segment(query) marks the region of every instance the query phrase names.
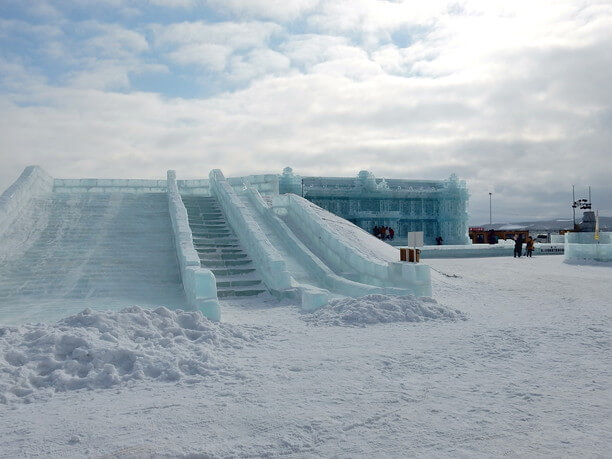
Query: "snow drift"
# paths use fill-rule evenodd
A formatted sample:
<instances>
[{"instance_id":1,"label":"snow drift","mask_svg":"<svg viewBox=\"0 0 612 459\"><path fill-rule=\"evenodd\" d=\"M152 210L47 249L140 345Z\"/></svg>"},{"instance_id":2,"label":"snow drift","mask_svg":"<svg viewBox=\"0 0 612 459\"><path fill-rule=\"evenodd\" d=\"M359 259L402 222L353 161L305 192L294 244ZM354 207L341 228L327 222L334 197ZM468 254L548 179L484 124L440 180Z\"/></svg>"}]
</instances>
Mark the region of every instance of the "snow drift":
<instances>
[{"instance_id":1,"label":"snow drift","mask_svg":"<svg viewBox=\"0 0 612 459\"><path fill-rule=\"evenodd\" d=\"M370 324L396 322L419 322L436 319L451 320L466 320L466 315L460 311L441 306L435 300L426 297L418 298L412 295L402 296L394 296L378 294L373 294L358 298L345 298L330 301L328 305L312 313L303 316L304 320L315 325L363 326Z\"/></svg>"},{"instance_id":2,"label":"snow drift","mask_svg":"<svg viewBox=\"0 0 612 459\"><path fill-rule=\"evenodd\" d=\"M199 312L171 311L163 307L150 311L136 306L117 312L99 312L88 309L53 324L34 324L0 328L0 404L20 398L26 401L60 391L107 388L139 380L175 381L184 380L190 382L222 372L239 372L227 366L220 354L231 348L239 348L250 342L258 341L261 337L261 329L212 323Z\"/></svg>"}]
</instances>

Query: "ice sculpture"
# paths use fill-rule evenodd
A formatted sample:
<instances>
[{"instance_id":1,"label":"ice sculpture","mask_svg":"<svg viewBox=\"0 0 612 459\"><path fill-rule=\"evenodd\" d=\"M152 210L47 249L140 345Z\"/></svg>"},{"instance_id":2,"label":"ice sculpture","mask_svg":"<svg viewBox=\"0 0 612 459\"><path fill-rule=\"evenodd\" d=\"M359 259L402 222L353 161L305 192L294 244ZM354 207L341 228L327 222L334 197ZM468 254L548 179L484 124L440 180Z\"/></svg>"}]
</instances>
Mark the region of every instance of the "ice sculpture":
<instances>
[{"instance_id":1,"label":"ice sculpture","mask_svg":"<svg viewBox=\"0 0 612 459\"><path fill-rule=\"evenodd\" d=\"M445 180L377 179L370 171L361 170L356 178L340 177L302 177L295 175L292 168L286 166L279 180L279 193L294 193L302 196L319 206L357 225L367 231L371 231L374 226L386 226L394 229L396 239L405 240L408 232L415 231L424 231L425 244L435 244L436 237L441 236L445 244L469 244L467 223L468 219L467 204L469 195L465 182L459 180L454 174Z\"/></svg>"}]
</instances>

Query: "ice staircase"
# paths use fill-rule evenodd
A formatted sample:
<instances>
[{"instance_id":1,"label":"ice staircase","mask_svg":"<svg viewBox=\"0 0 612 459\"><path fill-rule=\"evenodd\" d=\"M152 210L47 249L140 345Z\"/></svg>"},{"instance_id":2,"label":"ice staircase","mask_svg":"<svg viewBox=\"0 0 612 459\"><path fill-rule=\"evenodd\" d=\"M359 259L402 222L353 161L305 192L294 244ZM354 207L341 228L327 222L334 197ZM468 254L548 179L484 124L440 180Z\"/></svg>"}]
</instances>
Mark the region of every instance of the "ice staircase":
<instances>
[{"instance_id":1,"label":"ice staircase","mask_svg":"<svg viewBox=\"0 0 612 459\"><path fill-rule=\"evenodd\" d=\"M242 247L240 242L227 222L215 197L197 196L183 196L182 199L187 211L195 249L199 255L201 266L211 270L216 278L217 292L218 298L258 295L266 290L264 285L257 273L254 264Z\"/></svg>"}]
</instances>

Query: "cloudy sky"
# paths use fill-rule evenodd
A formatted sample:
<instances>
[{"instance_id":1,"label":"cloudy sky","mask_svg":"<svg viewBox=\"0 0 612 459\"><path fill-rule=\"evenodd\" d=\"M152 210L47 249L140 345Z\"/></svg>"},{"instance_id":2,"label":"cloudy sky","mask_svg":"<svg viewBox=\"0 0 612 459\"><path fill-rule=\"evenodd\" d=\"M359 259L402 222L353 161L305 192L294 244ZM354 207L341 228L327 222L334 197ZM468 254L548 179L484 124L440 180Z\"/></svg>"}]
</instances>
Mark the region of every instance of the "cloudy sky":
<instances>
[{"instance_id":1,"label":"cloudy sky","mask_svg":"<svg viewBox=\"0 0 612 459\"><path fill-rule=\"evenodd\" d=\"M593 204L604 215L612 216L612 4L610 0L465 1L301 0L0 0L0 191L9 186L27 165L38 164L58 178L164 178L167 169L176 169L179 178L207 177L210 169L221 168L226 176L280 172L289 165L300 175L355 176L363 168L385 178L445 179L452 173L467 181L470 192L471 224L488 223L491 191L494 222L571 216L572 185L576 185L577 198L585 197L590 184Z\"/></svg>"}]
</instances>

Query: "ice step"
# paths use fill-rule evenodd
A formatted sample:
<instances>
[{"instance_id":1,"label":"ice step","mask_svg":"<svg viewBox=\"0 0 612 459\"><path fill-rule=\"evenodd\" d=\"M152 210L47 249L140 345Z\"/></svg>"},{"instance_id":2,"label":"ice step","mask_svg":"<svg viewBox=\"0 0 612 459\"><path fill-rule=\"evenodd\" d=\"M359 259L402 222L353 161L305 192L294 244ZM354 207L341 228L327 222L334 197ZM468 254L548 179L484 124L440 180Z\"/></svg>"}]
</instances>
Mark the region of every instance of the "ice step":
<instances>
[{"instance_id":1,"label":"ice step","mask_svg":"<svg viewBox=\"0 0 612 459\"><path fill-rule=\"evenodd\" d=\"M230 231L226 223L194 223L190 224L192 232L197 231Z\"/></svg>"},{"instance_id":2,"label":"ice step","mask_svg":"<svg viewBox=\"0 0 612 459\"><path fill-rule=\"evenodd\" d=\"M266 291L265 285L257 275L255 267L228 224L215 197L183 197L187 211L195 248L200 258L201 266L210 269L217 278L217 293L219 298L257 295Z\"/></svg>"},{"instance_id":3,"label":"ice step","mask_svg":"<svg viewBox=\"0 0 612 459\"><path fill-rule=\"evenodd\" d=\"M245 252L242 249L238 248L220 248L222 249L215 247L207 247L203 248L196 248L197 253L207 253L214 254L212 253L227 254L240 254Z\"/></svg>"},{"instance_id":4,"label":"ice step","mask_svg":"<svg viewBox=\"0 0 612 459\"><path fill-rule=\"evenodd\" d=\"M232 281L217 281L216 284L218 288L237 287L242 287L258 285L262 285L262 280L234 280Z\"/></svg>"},{"instance_id":5,"label":"ice step","mask_svg":"<svg viewBox=\"0 0 612 459\"><path fill-rule=\"evenodd\" d=\"M230 230L213 230L207 231L195 229L192 229L192 234L194 238L222 238L226 236L230 236L231 234Z\"/></svg>"},{"instance_id":6,"label":"ice step","mask_svg":"<svg viewBox=\"0 0 612 459\"><path fill-rule=\"evenodd\" d=\"M240 247L238 242L230 240L210 238L208 239L199 239L198 242L194 242L194 246L197 250L200 248L208 248L212 247L219 248L236 248ZM236 250L241 250L240 248Z\"/></svg>"},{"instance_id":7,"label":"ice step","mask_svg":"<svg viewBox=\"0 0 612 459\"><path fill-rule=\"evenodd\" d=\"M247 296L253 296L258 295L265 292L265 289L260 289L246 288L242 289L238 288L233 288L229 289L218 289L217 292L218 298L238 297Z\"/></svg>"},{"instance_id":8,"label":"ice step","mask_svg":"<svg viewBox=\"0 0 612 459\"><path fill-rule=\"evenodd\" d=\"M213 259L203 259L200 257L201 262L201 266L210 268L217 267L227 267L244 266L252 263L252 261L248 258L237 260Z\"/></svg>"},{"instance_id":9,"label":"ice step","mask_svg":"<svg viewBox=\"0 0 612 459\"><path fill-rule=\"evenodd\" d=\"M239 260L247 258L247 254L242 252L243 253L229 253L207 252L202 252L201 250L197 250L199 257L201 261L208 260Z\"/></svg>"},{"instance_id":10,"label":"ice step","mask_svg":"<svg viewBox=\"0 0 612 459\"><path fill-rule=\"evenodd\" d=\"M241 275L254 273L256 268L212 268L211 270L216 277Z\"/></svg>"}]
</instances>

